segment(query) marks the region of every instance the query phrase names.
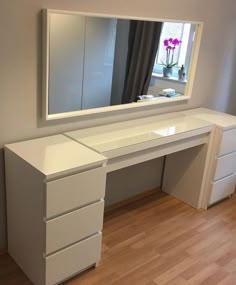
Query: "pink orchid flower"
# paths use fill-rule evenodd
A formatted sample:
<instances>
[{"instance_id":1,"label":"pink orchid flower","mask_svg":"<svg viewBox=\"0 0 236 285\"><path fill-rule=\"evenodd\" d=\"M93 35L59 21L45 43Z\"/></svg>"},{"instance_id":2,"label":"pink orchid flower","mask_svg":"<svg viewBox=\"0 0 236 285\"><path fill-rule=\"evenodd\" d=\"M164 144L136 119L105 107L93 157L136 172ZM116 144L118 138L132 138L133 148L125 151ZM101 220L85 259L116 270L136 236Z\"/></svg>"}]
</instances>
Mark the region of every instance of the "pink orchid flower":
<instances>
[{"instance_id":1,"label":"pink orchid flower","mask_svg":"<svg viewBox=\"0 0 236 285\"><path fill-rule=\"evenodd\" d=\"M166 38L164 41L164 45L166 48L169 44L168 40Z\"/></svg>"},{"instance_id":2,"label":"pink orchid flower","mask_svg":"<svg viewBox=\"0 0 236 285\"><path fill-rule=\"evenodd\" d=\"M182 43L182 41L177 38L172 38L170 37L169 39L165 39L163 42L166 52L166 62L162 64L167 68L171 68L176 65L177 65L177 62L174 62L174 54L176 47Z\"/></svg>"}]
</instances>

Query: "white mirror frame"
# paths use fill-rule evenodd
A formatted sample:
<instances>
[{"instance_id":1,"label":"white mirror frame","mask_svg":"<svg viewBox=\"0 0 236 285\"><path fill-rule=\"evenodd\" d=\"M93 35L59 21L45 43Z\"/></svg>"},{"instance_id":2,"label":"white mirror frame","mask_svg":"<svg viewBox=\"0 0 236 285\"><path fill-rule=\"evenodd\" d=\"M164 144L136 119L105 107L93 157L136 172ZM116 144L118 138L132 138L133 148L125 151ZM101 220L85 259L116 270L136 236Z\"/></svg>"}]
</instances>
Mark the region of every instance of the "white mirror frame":
<instances>
[{"instance_id":1,"label":"white mirror frame","mask_svg":"<svg viewBox=\"0 0 236 285\"><path fill-rule=\"evenodd\" d=\"M43 9L43 37L42 44L43 52L42 85L43 91L42 106L42 110L43 120L48 121L76 117L93 114L110 112L114 111L137 108L138 109L148 106L153 105L153 106L162 104L171 103L178 101L190 100L196 71L197 61L199 52L202 33L203 27L203 22L196 21L192 21L169 19L152 18L142 17L126 16L106 14L89 13L74 11L55 10L49 9ZM49 74L49 25L50 21L49 21L51 13L66 14L75 14L87 16L101 17L123 19L137 20L148 21L171 22L191 23L196 25L195 36L191 56L189 68L189 73L184 96L177 97L173 98L168 98L160 100L147 102L123 104L112 106L103 107L76 111L53 114L48 114L48 95L49 80L48 82Z\"/></svg>"}]
</instances>

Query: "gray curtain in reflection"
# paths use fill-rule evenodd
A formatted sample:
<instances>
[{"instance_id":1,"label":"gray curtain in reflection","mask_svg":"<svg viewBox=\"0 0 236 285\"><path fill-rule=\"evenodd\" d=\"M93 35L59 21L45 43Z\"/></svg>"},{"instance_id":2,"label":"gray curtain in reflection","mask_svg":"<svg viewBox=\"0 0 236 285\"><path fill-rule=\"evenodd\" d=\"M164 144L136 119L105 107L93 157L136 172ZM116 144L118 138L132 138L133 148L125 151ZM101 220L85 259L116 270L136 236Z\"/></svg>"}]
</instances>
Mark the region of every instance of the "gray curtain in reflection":
<instances>
[{"instance_id":1,"label":"gray curtain in reflection","mask_svg":"<svg viewBox=\"0 0 236 285\"><path fill-rule=\"evenodd\" d=\"M126 67L126 75L123 93L122 98L122 103L129 103L134 102L139 95L147 94L148 89L151 78L154 63L159 44L160 36L162 28L162 22L141 21L131 20L130 23L129 36L128 51Z\"/></svg>"}]
</instances>

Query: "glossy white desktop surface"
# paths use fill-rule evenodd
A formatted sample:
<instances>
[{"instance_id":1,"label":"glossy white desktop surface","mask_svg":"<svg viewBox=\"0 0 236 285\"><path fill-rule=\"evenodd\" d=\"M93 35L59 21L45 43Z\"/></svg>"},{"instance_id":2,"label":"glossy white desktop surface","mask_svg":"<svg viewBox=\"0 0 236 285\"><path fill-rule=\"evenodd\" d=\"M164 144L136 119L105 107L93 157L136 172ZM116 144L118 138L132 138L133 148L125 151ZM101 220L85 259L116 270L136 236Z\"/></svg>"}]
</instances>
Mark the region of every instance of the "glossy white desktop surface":
<instances>
[{"instance_id":1,"label":"glossy white desktop surface","mask_svg":"<svg viewBox=\"0 0 236 285\"><path fill-rule=\"evenodd\" d=\"M182 113L186 115L190 116L211 122L217 125L217 127L223 129L223 130L227 130L235 127L236 125L236 117L232 115L227 114L204 108L196 108L198 109L193 109L181 112Z\"/></svg>"},{"instance_id":2,"label":"glossy white desktop surface","mask_svg":"<svg viewBox=\"0 0 236 285\"><path fill-rule=\"evenodd\" d=\"M126 122L116 123L104 126L70 132L67 132L65 135L101 153L106 153L115 150L149 142L154 141L156 146L177 140L186 138L190 136L194 136L194 132L197 135L211 130L214 126L214 124L189 116L179 113L173 113L171 114L154 116L142 119L133 120Z\"/></svg>"},{"instance_id":3,"label":"glossy white desktop surface","mask_svg":"<svg viewBox=\"0 0 236 285\"><path fill-rule=\"evenodd\" d=\"M36 139L6 145L6 148L13 152L22 158L27 162L38 170L48 178L52 178L57 174L63 175L70 171L77 171L88 168L93 167L97 165L101 165L106 159L105 157L78 143L68 138L63 135L55 135L52 136Z\"/></svg>"}]
</instances>

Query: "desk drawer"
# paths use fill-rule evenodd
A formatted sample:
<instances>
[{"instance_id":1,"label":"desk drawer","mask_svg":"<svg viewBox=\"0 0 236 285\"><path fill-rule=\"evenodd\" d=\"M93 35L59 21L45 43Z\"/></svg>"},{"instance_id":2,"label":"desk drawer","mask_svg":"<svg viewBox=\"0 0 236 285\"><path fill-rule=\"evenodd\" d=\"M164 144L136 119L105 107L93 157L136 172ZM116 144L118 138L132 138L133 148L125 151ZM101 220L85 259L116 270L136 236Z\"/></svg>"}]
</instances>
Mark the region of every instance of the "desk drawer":
<instances>
[{"instance_id":1,"label":"desk drawer","mask_svg":"<svg viewBox=\"0 0 236 285\"><path fill-rule=\"evenodd\" d=\"M80 240L97 233L102 230L103 224L104 205L104 201L98 202L78 210L46 222L46 254L49 254L62 248L79 241Z\"/></svg>"},{"instance_id":2,"label":"desk drawer","mask_svg":"<svg viewBox=\"0 0 236 285\"><path fill-rule=\"evenodd\" d=\"M225 198L233 193L234 193L235 188L236 178L235 174L234 174L230 176L222 179L212 184L212 191L209 204L212 204Z\"/></svg>"},{"instance_id":3,"label":"desk drawer","mask_svg":"<svg viewBox=\"0 0 236 285\"><path fill-rule=\"evenodd\" d=\"M46 285L52 285L67 279L89 267L96 263L100 259L101 249L102 234L100 233L96 235L78 243L70 247L52 255L46 258Z\"/></svg>"},{"instance_id":4,"label":"desk drawer","mask_svg":"<svg viewBox=\"0 0 236 285\"><path fill-rule=\"evenodd\" d=\"M217 180L232 174L236 172L236 152L221 157L217 159L217 163L215 175L214 180Z\"/></svg>"},{"instance_id":5,"label":"desk drawer","mask_svg":"<svg viewBox=\"0 0 236 285\"><path fill-rule=\"evenodd\" d=\"M46 217L49 218L72 210L82 206L99 200L104 198L105 194L106 173L104 167L100 167L92 170L80 173L60 179L50 182L46 182Z\"/></svg>"},{"instance_id":6,"label":"desk drawer","mask_svg":"<svg viewBox=\"0 0 236 285\"><path fill-rule=\"evenodd\" d=\"M220 156L231 153L236 151L236 129L231 129L233 130L226 131L222 133L222 139L221 146L220 150L219 155Z\"/></svg>"}]
</instances>

